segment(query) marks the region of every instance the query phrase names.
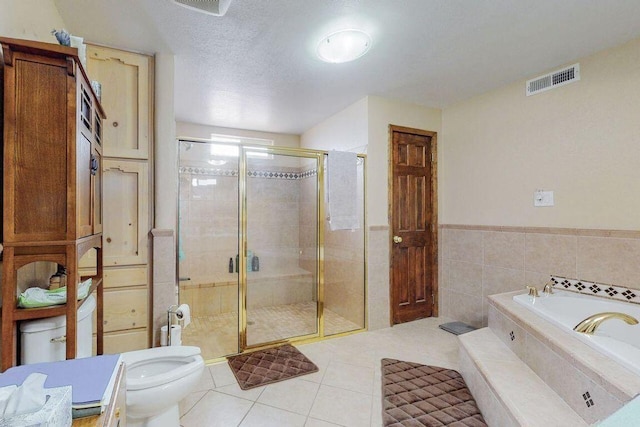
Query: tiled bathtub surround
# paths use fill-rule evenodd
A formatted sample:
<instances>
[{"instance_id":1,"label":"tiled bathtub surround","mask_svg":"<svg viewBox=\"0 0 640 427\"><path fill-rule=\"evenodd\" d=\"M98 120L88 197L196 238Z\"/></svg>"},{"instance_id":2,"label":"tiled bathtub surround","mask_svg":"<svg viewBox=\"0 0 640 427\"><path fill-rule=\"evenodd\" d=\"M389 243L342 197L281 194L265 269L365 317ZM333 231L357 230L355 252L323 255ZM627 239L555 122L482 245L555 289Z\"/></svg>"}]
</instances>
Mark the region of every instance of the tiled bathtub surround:
<instances>
[{"instance_id":1,"label":"tiled bathtub surround","mask_svg":"<svg viewBox=\"0 0 640 427\"><path fill-rule=\"evenodd\" d=\"M439 292L440 314L477 326L487 326L488 310L487 296L500 293L522 289L527 285L534 285L541 289L551 275L574 278L597 283L611 283L633 290L640 288L640 232L630 231L480 226L440 225L439 274Z\"/></svg>"},{"instance_id":2,"label":"tiled bathtub surround","mask_svg":"<svg viewBox=\"0 0 640 427\"><path fill-rule=\"evenodd\" d=\"M624 287L575 279L571 279L552 275L551 280L553 286L563 290L579 293L625 302L640 304L640 291Z\"/></svg>"},{"instance_id":3,"label":"tiled bathtub surround","mask_svg":"<svg viewBox=\"0 0 640 427\"><path fill-rule=\"evenodd\" d=\"M550 387L578 414L589 423L604 419L640 392L640 376L632 373L605 355L584 344L567 332L560 329L515 303L512 298L515 293L492 296L489 300L489 327L497 337Z\"/></svg>"}]
</instances>

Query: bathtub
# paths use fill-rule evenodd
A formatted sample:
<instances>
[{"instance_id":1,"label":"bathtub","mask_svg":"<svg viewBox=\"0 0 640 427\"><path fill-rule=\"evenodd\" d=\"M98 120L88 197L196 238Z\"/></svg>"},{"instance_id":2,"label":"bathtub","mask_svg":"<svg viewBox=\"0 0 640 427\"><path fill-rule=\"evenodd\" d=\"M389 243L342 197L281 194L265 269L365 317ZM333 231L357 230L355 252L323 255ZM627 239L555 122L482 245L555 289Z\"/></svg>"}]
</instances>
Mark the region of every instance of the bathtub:
<instances>
[{"instance_id":1,"label":"bathtub","mask_svg":"<svg viewBox=\"0 0 640 427\"><path fill-rule=\"evenodd\" d=\"M640 320L640 305L615 301L587 295L558 290L554 290L552 295L544 295L534 298L526 294L518 295L513 297L514 301L522 305L536 314L575 336L582 341L593 348L607 355L640 376L640 325L629 325L619 319L610 319L605 321L599 326L594 335L589 335L573 331L574 327L583 320L594 314L602 312L623 312Z\"/></svg>"}]
</instances>

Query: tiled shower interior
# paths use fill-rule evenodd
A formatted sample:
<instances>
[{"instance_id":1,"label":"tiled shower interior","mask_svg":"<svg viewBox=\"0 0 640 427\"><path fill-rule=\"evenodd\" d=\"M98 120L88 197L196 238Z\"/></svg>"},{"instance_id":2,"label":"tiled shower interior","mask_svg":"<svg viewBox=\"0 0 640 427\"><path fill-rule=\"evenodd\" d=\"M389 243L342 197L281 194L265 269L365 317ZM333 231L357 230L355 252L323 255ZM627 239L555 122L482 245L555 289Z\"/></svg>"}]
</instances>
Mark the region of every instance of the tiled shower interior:
<instances>
[{"instance_id":1,"label":"tiled shower interior","mask_svg":"<svg viewBox=\"0 0 640 427\"><path fill-rule=\"evenodd\" d=\"M316 333L318 327L317 316L316 263L318 247L317 224L317 205L318 183L315 159L270 154L264 157L247 157L246 199L247 249L253 257L247 259L247 344L252 345ZM241 213L239 209L239 157L212 154L211 144L184 142L180 146L179 195L180 204L179 249L179 301L191 305L192 324L183 331L183 344L200 346L204 357L209 359L237 353L239 349L239 294L238 253ZM330 232L327 225L324 237L324 336L363 328L365 313L364 254L364 229ZM363 200L363 167L359 165L359 190L358 199Z\"/></svg>"}]
</instances>

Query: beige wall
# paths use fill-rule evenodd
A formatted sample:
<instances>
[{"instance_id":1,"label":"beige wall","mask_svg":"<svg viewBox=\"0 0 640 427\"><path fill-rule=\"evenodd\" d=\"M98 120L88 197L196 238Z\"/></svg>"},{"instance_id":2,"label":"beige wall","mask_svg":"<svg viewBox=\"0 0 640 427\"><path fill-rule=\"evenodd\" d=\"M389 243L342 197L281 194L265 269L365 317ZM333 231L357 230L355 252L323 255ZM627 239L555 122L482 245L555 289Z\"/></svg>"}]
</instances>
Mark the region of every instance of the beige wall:
<instances>
[{"instance_id":1,"label":"beige wall","mask_svg":"<svg viewBox=\"0 0 640 427\"><path fill-rule=\"evenodd\" d=\"M366 147L368 143L367 125L368 105L368 98L364 98L332 116L308 130L301 135L301 146L307 148L322 150L340 150L344 151L357 149L366 151Z\"/></svg>"},{"instance_id":2,"label":"beige wall","mask_svg":"<svg viewBox=\"0 0 640 427\"><path fill-rule=\"evenodd\" d=\"M368 225L388 225L388 148L389 136L388 129L391 124L438 132L441 130L441 112L437 109L433 109L375 96L369 96L353 104L304 133L301 138L302 147L326 150L336 149L363 152L367 153L367 215Z\"/></svg>"},{"instance_id":3,"label":"beige wall","mask_svg":"<svg viewBox=\"0 0 640 427\"><path fill-rule=\"evenodd\" d=\"M462 102L443 111L443 132L440 141L440 223L618 229L629 230L640 228L640 169L637 162L640 157L640 102L640 39L580 60L581 81L529 97L525 97L525 82L521 81L481 96ZM554 190L555 207L533 208L533 194L536 189Z\"/></svg>"},{"instance_id":4,"label":"beige wall","mask_svg":"<svg viewBox=\"0 0 640 427\"><path fill-rule=\"evenodd\" d=\"M368 221L371 226L388 224L388 182L389 124L437 132L439 137L442 128L441 111L437 109L428 108L379 97L369 96L368 133L369 148L368 153L368 174L367 178L368 194Z\"/></svg>"},{"instance_id":5,"label":"beige wall","mask_svg":"<svg viewBox=\"0 0 640 427\"><path fill-rule=\"evenodd\" d=\"M54 29L61 29L65 27L63 20L52 0L0 0L0 36L7 37L34 40L52 43L57 43L56 38L50 33Z\"/></svg>"},{"instance_id":6,"label":"beige wall","mask_svg":"<svg viewBox=\"0 0 640 427\"><path fill-rule=\"evenodd\" d=\"M317 149L329 150L333 149L363 152L367 153L367 200L368 254L367 287L368 327L373 330L389 326L389 270L388 233L388 178L389 124L441 132L441 111L374 96L369 96L355 103L304 133L301 139L301 146Z\"/></svg>"}]
</instances>

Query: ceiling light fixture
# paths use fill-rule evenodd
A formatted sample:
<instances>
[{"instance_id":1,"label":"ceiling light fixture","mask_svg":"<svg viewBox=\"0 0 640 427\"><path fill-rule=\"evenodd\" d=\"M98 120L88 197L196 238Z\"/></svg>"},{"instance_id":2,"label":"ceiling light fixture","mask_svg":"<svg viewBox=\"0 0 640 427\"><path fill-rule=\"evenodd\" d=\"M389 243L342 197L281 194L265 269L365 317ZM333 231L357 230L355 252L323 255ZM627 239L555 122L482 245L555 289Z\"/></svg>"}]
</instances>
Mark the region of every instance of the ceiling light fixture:
<instances>
[{"instance_id":1,"label":"ceiling light fixture","mask_svg":"<svg viewBox=\"0 0 640 427\"><path fill-rule=\"evenodd\" d=\"M317 54L322 61L333 63L340 63L352 61L364 55L371 48L371 39L369 35L361 30L352 29L348 29L335 32L324 37L318 45L317 50Z\"/></svg>"}]
</instances>

